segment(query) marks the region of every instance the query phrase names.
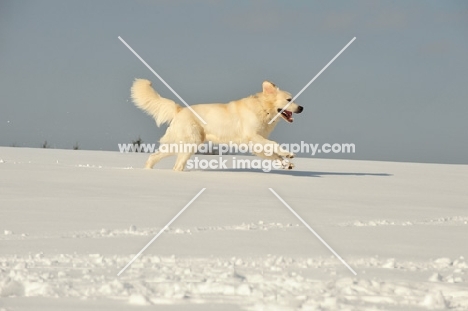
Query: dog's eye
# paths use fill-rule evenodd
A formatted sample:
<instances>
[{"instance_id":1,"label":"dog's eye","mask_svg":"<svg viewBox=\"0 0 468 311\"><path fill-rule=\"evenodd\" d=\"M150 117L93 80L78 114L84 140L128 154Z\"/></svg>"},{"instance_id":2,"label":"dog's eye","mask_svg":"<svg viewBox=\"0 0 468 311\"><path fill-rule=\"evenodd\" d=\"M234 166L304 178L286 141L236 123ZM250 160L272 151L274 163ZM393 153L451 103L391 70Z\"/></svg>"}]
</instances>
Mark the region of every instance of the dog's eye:
<instances>
[{"instance_id":1,"label":"dog's eye","mask_svg":"<svg viewBox=\"0 0 468 311\"><path fill-rule=\"evenodd\" d=\"M291 98L285 99L288 101L289 102L293 99Z\"/></svg>"}]
</instances>

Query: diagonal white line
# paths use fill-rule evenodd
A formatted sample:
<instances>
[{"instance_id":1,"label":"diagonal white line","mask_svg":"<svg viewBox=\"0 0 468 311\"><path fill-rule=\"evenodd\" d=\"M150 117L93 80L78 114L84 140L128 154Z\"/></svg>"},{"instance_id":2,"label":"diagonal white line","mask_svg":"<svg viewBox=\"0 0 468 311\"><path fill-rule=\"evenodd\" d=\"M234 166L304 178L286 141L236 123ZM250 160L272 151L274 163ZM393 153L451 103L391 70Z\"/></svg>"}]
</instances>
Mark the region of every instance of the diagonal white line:
<instances>
[{"instance_id":1,"label":"diagonal white line","mask_svg":"<svg viewBox=\"0 0 468 311\"><path fill-rule=\"evenodd\" d=\"M173 90L171 86L156 72L139 56L139 54L134 51L130 45L125 42L126 41L119 36L118 37L118 38L135 56L153 73L170 91L179 98L188 109L204 124L206 125L207 124L201 116L196 113L184 100L178 93Z\"/></svg>"},{"instance_id":2,"label":"diagonal white line","mask_svg":"<svg viewBox=\"0 0 468 311\"><path fill-rule=\"evenodd\" d=\"M155 237L148 243L146 245L138 254L134 256L132 260L130 260L127 264L117 275L118 276L119 276L137 259L154 241L169 227L171 223L177 219L197 198L206 190L206 188L202 188L202 189L191 201L187 203L185 207L175 216L172 219L165 227L161 229Z\"/></svg>"},{"instance_id":3,"label":"diagonal white line","mask_svg":"<svg viewBox=\"0 0 468 311\"><path fill-rule=\"evenodd\" d=\"M328 66L346 50L356 38L355 36L335 57L322 69L319 73L302 88L300 92L296 94L288 104L276 115L271 120L268 124L270 124L277 118L281 115L281 113L285 111L290 104L294 102L294 100L298 98L301 94L303 92L314 82L316 78L321 75L322 72L326 70Z\"/></svg>"},{"instance_id":4,"label":"diagonal white line","mask_svg":"<svg viewBox=\"0 0 468 311\"><path fill-rule=\"evenodd\" d=\"M322 238L304 221L287 203L271 188L268 189L288 208L305 226L323 243L340 261L355 275L357 275L357 273L339 256Z\"/></svg>"}]
</instances>

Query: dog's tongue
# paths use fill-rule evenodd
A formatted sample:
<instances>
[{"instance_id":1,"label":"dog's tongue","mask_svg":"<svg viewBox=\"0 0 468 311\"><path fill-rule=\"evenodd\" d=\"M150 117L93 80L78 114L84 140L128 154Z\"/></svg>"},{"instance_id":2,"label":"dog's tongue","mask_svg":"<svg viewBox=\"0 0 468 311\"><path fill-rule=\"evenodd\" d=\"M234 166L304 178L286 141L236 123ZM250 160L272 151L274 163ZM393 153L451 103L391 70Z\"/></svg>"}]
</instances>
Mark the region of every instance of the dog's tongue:
<instances>
[{"instance_id":1,"label":"dog's tongue","mask_svg":"<svg viewBox=\"0 0 468 311\"><path fill-rule=\"evenodd\" d=\"M282 113L290 123L291 122L293 121L292 116L292 112L286 110L282 112Z\"/></svg>"}]
</instances>

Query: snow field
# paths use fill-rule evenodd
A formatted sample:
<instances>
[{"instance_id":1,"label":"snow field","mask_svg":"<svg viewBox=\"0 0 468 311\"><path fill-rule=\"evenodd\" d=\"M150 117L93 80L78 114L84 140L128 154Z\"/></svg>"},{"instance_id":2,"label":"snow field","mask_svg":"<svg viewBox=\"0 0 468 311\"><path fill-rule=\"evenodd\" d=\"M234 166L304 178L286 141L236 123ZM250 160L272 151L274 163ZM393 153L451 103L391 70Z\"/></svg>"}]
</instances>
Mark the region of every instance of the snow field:
<instances>
[{"instance_id":1,"label":"snow field","mask_svg":"<svg viewBox=\"0 0 468 311\"><path fill-rule=\"evenodd\" d=\"M173 160L164 161L151 171L141 169L147 155L106 152L0 148L0 310L35 310L64 309L111 310L152 309L156 306L169 310L397 310L468 309L468 248L466 242L468 231L468 166L312 159L295 159L296 170L265 173L254 171L196 171L177 173L171 171ZM271 187L357 271L355 277L267 190ZM119 278L116 273L203 187L208 188Z\"/></svg>"}]
</instances>

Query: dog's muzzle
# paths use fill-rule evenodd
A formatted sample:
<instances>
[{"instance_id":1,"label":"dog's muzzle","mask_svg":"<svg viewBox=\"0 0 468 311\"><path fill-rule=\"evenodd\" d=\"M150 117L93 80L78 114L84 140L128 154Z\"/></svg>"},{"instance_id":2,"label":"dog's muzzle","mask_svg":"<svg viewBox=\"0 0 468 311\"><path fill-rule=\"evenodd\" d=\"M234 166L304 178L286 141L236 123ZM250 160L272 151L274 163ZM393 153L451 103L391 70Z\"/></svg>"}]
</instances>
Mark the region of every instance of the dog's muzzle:
<instances>
[{"instance_id":1,"label":"dog's muzzle","mask_svg":"<svg viewBox=\"0 0 468 311\"><path fill-rule=\"evenodd\" d=\"M300 113L303 111L303 107L301 106L297 106L297 107L294 111L290 111L286 110L282 111L282 109L277 109L278 113L281 113L281 117L286 121L290 123L292 123L294 120L293 116L292 118L293 113Z\"/></svg>"}]
</instances>

